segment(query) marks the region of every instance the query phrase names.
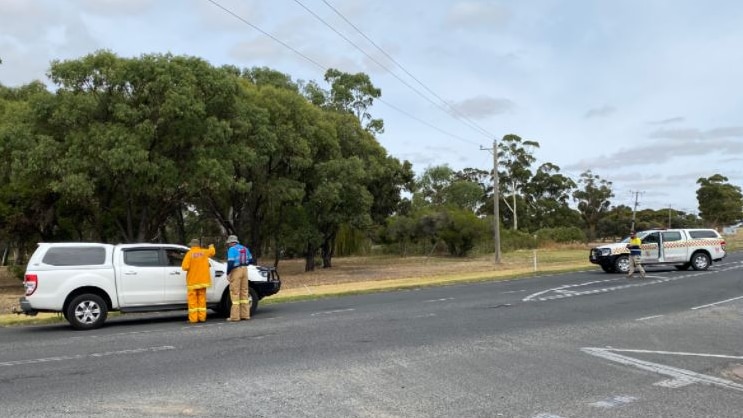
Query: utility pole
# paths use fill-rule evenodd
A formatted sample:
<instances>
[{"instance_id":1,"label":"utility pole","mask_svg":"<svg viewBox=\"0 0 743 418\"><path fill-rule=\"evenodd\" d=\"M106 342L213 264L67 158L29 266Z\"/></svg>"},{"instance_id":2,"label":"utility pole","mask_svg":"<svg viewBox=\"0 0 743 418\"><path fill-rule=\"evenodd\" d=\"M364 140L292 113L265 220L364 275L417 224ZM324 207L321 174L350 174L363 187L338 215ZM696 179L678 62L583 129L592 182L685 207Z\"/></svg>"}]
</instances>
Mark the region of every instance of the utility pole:
<instances>
[{"instance_id":1,"label":"utility pole","mask_svg":"<svg viewBox=\"0 0 743 418\"><path fill-rule=\"evenodd\" d=\"M636 191L632 191L630 192L635 194L635 199L632 214L631 227L631 231L635 231L636 217L636 212L639 201L639 195L645 192Z\"/></svg>"},{"instance_id":2,"label":"utility pole","mask_svg":"<svg viewBox=\"0 0 743 418\"><path fill-rule=\"evenodd\" d=\"M479 150L488 150L492 151L493 157L493 201L494 207L493 211L494 217L494 245L495 251L494 260L495 264L501 264L500 227L499 202L499 185L498 162L498 156L497 139L494 139L492 149L485 148L481 146Z\"/></svg>"},{"instance_id":3,"label":"utility pole","mask_svg":"<svg viewBox=\"0 0 743 418\"><path fill-rule=\"evenodd\" d=\"M668 229L670 229L672 228L671 217L671 211L672 207L669 203L668 216Z\"/></svg>"}]
</instances>

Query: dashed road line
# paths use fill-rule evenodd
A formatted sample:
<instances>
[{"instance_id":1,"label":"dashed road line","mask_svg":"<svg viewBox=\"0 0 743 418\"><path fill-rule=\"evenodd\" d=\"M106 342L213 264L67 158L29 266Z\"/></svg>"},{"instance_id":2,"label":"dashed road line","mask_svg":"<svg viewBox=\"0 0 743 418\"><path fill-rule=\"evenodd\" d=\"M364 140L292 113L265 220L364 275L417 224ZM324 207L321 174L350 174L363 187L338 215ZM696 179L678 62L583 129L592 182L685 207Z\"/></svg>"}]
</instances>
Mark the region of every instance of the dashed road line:
<instances>
[{"instance_id":1,"label":"dashed road line","mask_svg":"<svg viewBox=\"0 0 743 418\"><path fill-rule=\"evenodd\" d=\"M696 310L711 307L729 302L741 299L743 299L743 296L739 296L741 297L737 297L717 302L699 306L691 308L691 310Z\"/></svg>"},{"instance_id":2,"label":"dashed road line","mask_svg":"<svg viewBox=\"0 0 743 418\"><path fill-rule=\"evenodd\" d=\"M633 402L639 399L632 396L615 396L611 398L606 400L591 403L590 405L595 407L607 409L625 405Z\"/></svg>"},{"instance_id":3,"label":"dashed road line","mask_svg":"<svg viewBox=\"0 0 743 418\"><path fill-rule=\"evenodd\" d=\"M424 303L439 302L447 301L450 300L454 300L454 297L449 297L445 298L441 298L437 299L425 300Z\"/></svg>"},{"instance_id":4,"label":"dashed road line","mask_svg":"<svg viewBox=\"0 0 743 418\"><path fill-rule=\"evenodd\" d=\"M62 356L42 358L12 361L4 362L0 362L0 366L4 366L7 367L12 366L33 364L53 362L72 360L79 360L87 358L96 358L120 355L135 354L150 352L156 352L176 349L174 346L159 346L157 347L150 347L134 349L122 350L97 353L84 354L80 354L69 356Z\"/></svg>"},{"instance_id":5,"label":"dashed road line","mask_svg":"<svg viewBox=\"0 0 743 418\"><path fill-rule=\"evenodd\" d=\"M658 318L665 316L663 315L652 315L654 316L649 316L641 318L636 319L636 321L643 321Z\"/></svg>"},{"instance_id":6,"label":"dashed road line","mask_svg":"<svg viewBox=\"0 0 743 418\"><path fill-rule=\"evenodd\" d=\"M312 314L309 316L326 315L347 312L355 311L355 309L353 308L349 308L347 309L342 309L326 311L318 312Z\"/></svg>"}]
</instances>

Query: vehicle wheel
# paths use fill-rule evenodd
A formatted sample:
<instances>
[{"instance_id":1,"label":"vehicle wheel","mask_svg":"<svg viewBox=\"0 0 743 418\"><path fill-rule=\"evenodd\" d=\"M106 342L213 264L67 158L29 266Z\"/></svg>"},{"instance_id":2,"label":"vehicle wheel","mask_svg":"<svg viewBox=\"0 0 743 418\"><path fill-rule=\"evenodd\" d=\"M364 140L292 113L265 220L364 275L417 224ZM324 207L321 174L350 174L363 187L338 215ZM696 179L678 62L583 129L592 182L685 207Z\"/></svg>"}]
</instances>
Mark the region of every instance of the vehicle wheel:
<instances>
[{"instance_id":1,"label":"vehicle wheel","mask_svg":"<svg viewBox=\"0 0 743 418\"><path fill-rule=\"evenodd\" d=\"M73 328L80 330L88 330L97 328L103 325L107 317L108 309L106 303L100 296L93 294L83 294L76 297L70 302L66 308L65 313L66 318Z\"/></svg>"},{"instance_id":2,"label":"vehicle wheel","mask_svg":"<svg viewBox=\"0 0 743 418\"><path fill-rule=\"evenodd\" d=\"M607 273L614 273L615 271L615 270L614 266L608 265L601 265L602 270Z\"/></svg>"},{"instance_id":3,"label":"vehicle wheel","mask_svg":"<svg viewBox=\"0 0 743 418\"><path fill-rule=\"evenodd\" d=\"M691 267L691 263L686 263L682 265L676 265L675 268L680 271L684 271L689 269Z\"/></svg>"},{"instance_id":4,"label":"vehicle wheel","mask_svg":"<svg viewBox=\"0 0 743 418\"><path fill-rule=\"evenodd\" d=\"M259 300L257 293L253 288L249 288L249 298L251 302L250 305L250 313L251 317L254 315L257 309Z\"/></svg>"},{"instance_id":5,"label":"vehicle wheel","mask_svg":"<svg viewBox=\"0 0 743 418\"><path fill-rule=\"evenodd\" d=\"M614 264L614 268L615 272L624 274L628 273L629 269L629 256L625 255L624 255L617 257Z\"/></svg>"},{"instance_id":6,"label":"vehicle wheel","mask_svg":"<svg viewBox=\"0 0 743 418\"><path fill-rule=\"evenodd\" d=\"M230 316L231 304L231 296L228 287L224 292L217 307L214 309L217 315L222 318L226 318Z\"/></svg>"},{"instance_id":7,"label":"vehicle wheel","mask_svg":"<svg viewBox=\"0 0 743 418\"><path fill-rule=\"evenodd\" d=\"M700 251L695 253L692 255L691 264L694 270L707 270L710 266L710 257L705 253Z\"/></svg>"}]
</instances>

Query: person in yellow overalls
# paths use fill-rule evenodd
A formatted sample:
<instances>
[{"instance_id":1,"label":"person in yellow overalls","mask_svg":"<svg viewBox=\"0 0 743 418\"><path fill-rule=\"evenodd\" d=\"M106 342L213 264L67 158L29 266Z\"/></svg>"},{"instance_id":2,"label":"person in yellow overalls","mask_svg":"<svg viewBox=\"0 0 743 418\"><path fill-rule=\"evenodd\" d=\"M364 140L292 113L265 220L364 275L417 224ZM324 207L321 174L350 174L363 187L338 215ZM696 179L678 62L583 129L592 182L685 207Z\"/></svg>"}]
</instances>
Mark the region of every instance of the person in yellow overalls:
<instances>
[{"instance_id":1,"label":"person in yellow overalls","mask_svg":"<svg viewBox=\"0 0 743 418\"><path fill-rule=\"evenodd\" d=\"M206 322L206 294L207 288L211 286L211 278L209 261L209 257L215 255L215 249L213 243L207 248L202 248L198 239L194 239L189 242L190 249L186 254L182 262L182 269L187 272L186 283L187 287L188 319L188 323Z\"/></svg>"}]
</instances>

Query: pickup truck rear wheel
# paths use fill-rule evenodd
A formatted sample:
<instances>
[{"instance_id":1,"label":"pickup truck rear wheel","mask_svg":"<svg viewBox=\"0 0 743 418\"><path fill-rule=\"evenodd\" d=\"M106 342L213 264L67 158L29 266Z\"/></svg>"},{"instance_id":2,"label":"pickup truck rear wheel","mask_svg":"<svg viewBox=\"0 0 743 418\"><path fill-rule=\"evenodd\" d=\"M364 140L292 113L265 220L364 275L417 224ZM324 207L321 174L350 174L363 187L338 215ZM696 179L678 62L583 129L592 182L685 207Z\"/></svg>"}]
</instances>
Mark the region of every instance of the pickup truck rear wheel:
<instances>
[{"instance_id":1,"label":"pickup truck rear wheel","mask_svg":"<svg viewBox=\"0 0 743 418\"><path fill-rule=\"evenodd\" d=\"M78 330L88 330L98 328L103 325L107 317L108 309L106 303L100 296L93 294L82 294L74 298L68 305L65 311L65 316L72 327Z\"/></svg>"},{"instance_id":2,"label":"pickup truck rear wheel","mask_svg":"<svg viewBox=\"0 0 743 418\"><path fill-rule=\"evenodd\" d=\"M692 254L691 265L694 270L707 270L710 266L710 257L705 253L700 251Z\"/></svg>"},{"instance_id":3,"label":"pickup truck rear wheel","mask_svg":"<svg viewBox=\"0 0 743 418\"><path fill-rule=\"evenodd\" d=\"M629 263L630 263L628 255L624 255L617 257L614 264L614 269L617 273L626 274L629 272Z\"/></svg>"}]
</instances>

